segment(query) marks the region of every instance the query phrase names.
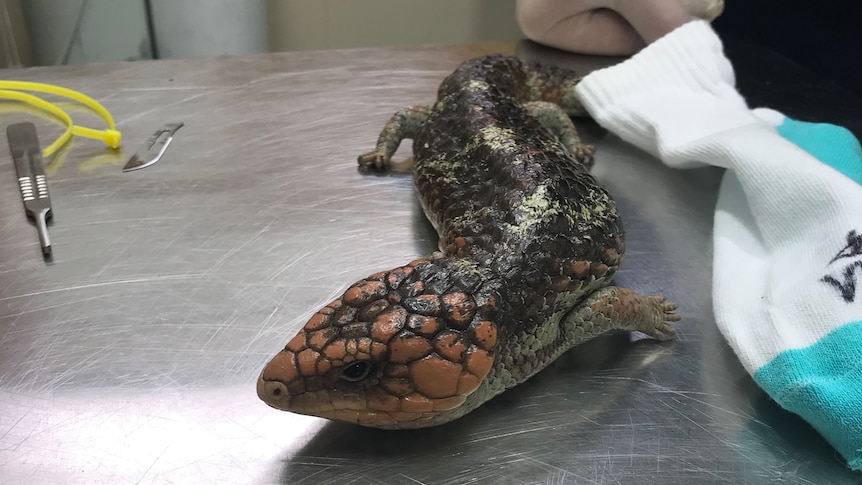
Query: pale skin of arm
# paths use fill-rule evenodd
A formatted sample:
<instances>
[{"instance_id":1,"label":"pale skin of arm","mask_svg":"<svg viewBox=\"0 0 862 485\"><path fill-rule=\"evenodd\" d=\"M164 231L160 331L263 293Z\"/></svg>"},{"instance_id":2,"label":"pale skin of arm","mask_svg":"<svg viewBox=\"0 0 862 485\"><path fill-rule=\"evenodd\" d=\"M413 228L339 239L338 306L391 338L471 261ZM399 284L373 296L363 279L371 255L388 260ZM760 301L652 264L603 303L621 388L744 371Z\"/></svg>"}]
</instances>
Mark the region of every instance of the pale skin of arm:
<instances>
[{"instance_id":1,"label":"pale skin of arm","mask_svg":"<svg viewBox=\"0 0 862 485\"><path fill-rule=\"evenodd\" d=\"M724 0L517 0L516 14L519 25L527 37L536 42L572 52L599 55L630 55L685 23L698 18L709 20L716 18L723 10Z\"/></svg>"}]
</instances>

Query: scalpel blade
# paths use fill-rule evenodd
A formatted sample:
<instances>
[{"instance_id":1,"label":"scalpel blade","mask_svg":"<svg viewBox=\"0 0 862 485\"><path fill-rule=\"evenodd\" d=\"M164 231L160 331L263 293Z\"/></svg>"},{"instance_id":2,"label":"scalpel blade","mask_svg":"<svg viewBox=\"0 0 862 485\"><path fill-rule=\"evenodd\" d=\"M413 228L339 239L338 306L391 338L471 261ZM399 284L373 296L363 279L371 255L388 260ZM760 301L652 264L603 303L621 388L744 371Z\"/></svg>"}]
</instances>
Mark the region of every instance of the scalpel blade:
<instances>
[{"instance_id":1,"label":"scalpel blade","mask_svg":"<svg viewBox=\"0 0 862 485\"><path fill-rule=\"evenodd\" d=\"M124 172L145 168L157 162L162 156L173 139L173 134L185 124L183 122L166 124L155 132L130 159L123 168Z\"/></svg>"}]
</instances>

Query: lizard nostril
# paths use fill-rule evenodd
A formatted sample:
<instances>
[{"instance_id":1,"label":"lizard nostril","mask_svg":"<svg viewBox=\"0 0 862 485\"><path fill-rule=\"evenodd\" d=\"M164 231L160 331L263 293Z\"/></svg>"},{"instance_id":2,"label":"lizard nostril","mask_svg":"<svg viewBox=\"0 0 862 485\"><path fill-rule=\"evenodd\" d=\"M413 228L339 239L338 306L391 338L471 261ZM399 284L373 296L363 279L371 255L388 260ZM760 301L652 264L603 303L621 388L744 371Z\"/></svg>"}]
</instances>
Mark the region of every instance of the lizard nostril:
<instances>
[{"instance_id":1,"label":"lizard nostril","mask_svg":"<svg viewBox=\"0 0 862 485\"><path fill-rule=\"evenodd\" d=\"M286 398L288 394L286 386L282 383L277 381L263 381L261 386L259 386L259 393L261 398L266 401L277 401Z\"/></svg>"},{"instance_id":2,"label":"lizard nostril","mask_svg":"<svg viewBox=\"0 0 862 485\"><path fill-rule=\"evenodd\" d=\"M267 382L266 387L267 392L271 397L276 398L281 398L287 394L287 390L285 385L280 382Z\"/></svg>"}]
</instances>

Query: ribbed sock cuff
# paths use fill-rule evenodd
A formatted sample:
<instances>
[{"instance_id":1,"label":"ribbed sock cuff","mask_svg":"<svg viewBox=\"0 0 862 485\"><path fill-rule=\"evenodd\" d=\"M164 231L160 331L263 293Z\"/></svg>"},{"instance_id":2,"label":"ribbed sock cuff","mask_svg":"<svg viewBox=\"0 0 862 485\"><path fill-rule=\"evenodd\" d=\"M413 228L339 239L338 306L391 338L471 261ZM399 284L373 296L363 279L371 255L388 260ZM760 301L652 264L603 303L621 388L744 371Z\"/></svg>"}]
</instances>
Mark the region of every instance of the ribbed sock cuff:
<instances>
[{"instance_id":1,"label":"ribbed sock cuff","mask_svg":"<svg viewBox=\"0 0 862 485\"><path fill-rule=\"evenodd\" d=\"M692 21L676 29L673 34L663 37L622 63L590 73L575 87L579 98L595 120L627 141L676 167L698 165L696 160L675 159L665 155L709 135L745 126L764 123L752 114L744 100L734 87L734 74L732 66L723 54L721 41L706 21ZM685 126L684 130L660 131L666 126Z\"/></svg>"},{"instance_id":2,"label":"ribbed sock cuff","mask_svg":"<svg viewBox=\"0 0 862 485\"><path fill-rule=\"evenodd\" d=\"M862 321L844 325L834 330L809 347L784 351L754 373L753 378L772 398L784 408L802 417L816 429L847 459L849 467L854 470L862 470L862 391Z\"/></svg>"}]
</instances>

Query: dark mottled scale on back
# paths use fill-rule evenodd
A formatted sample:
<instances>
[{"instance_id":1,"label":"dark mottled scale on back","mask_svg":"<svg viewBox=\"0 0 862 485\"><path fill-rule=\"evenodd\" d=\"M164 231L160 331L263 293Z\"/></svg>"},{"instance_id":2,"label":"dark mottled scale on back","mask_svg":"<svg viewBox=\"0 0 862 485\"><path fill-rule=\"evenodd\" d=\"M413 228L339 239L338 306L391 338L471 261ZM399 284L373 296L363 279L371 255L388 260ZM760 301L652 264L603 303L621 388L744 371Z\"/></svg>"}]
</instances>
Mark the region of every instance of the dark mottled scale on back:
<instances>
[{"instance_id":1,"label":"dark mottled scale on back","mask_svg":"<svg viewBox=\"0 0 862 485\"><path fill-rule=\"evenodd\" d=\"M609 283L620 260L607 256L624 254L623 228L612 198L587 170L524 106L531 101L549 101L563 106L576 105L573 86L578 80L569 71L523 63L514 57L488 56L466 62L443 82L425 125L414 139L414 178L425 212L440 233L442 250L448 255L460 256L490 270L488 285L498 291L505 309L498 324L503 332L534 334L558 308L557 295L577 293L582 301L589 284L593 289ZM530 369L529 362L514 362L510 369ZM575 307L579 301L566 301L566 307Z\"/></svg>"},{"instance_id":2,"label":"dark mottled scale on back","mask_svg":"<svg viewBox=\"0 0 862 485\"><path fill-rule=\"evenodd\" d=\"M573 77L558 69L543 68L537 73L514 58L486 57L466 63L442 83L436 104L425 126L414 141L416 184L427 214L441 233L445 252L452 254L502 255L491 261L502 272L508 271L506 265L520 265L519 271L536 279L541 272L561 274L563 261L601 261L603 252L610 249L622 254L622 226L612 199L579 162L565 152L553 136L536 120L528 115L523 105L532 89L526 84L530 76L550 75L535 92L555 92ZM514 219L525 203L534 202L536 219L531 225Z\"/></svg>"}]
</instances>

